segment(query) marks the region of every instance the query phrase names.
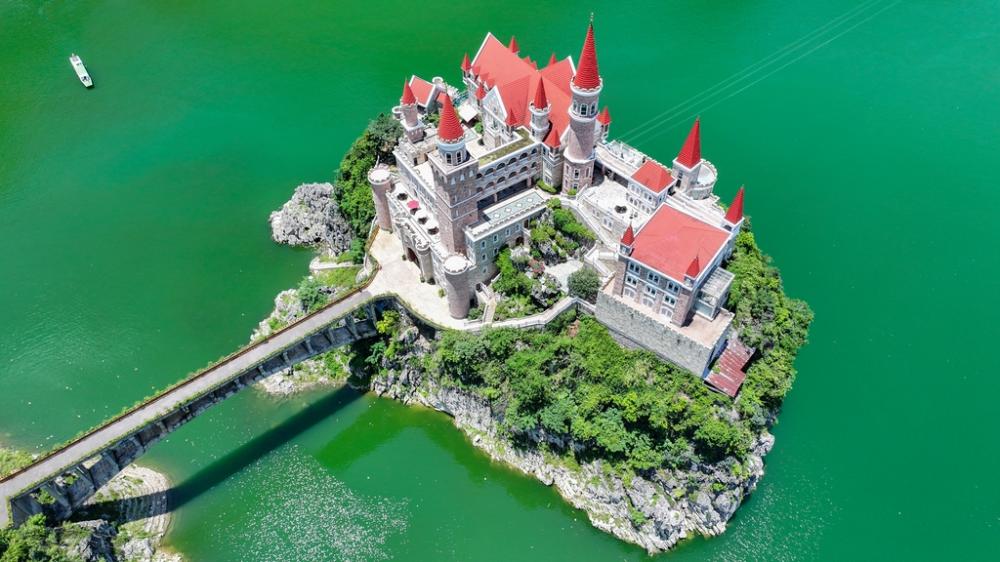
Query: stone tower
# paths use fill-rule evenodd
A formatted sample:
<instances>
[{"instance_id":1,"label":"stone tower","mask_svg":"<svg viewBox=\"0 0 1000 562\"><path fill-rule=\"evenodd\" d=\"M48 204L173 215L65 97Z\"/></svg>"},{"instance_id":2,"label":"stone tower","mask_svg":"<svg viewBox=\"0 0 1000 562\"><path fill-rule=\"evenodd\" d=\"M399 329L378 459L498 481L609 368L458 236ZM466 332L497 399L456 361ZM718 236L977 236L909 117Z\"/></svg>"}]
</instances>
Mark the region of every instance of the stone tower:
<instances>
[{"instance_id":1,"label":"stone tower","mask_svg":"<svg viewBox=\"0 0 1000 562\"><path fill-rule=\"evenodd\" d=\"M416 100L415 96L408 82L404 82L403 93L400 101L403 118L402 122L406 136L412 142L418 142L424 138L424 128L419 119Z\"/></svg>"},{"instance_id":2,"label":"stone tower","mask_svg":"<svg viewBox=\"0 0 1000 562\"><path fill-rule=\"evenodd\" d=\"M446 290L449 312L452 317L457 319L466 318L469 311L472 292L469 282L469 272L472 264L464 257L458 254L452 254L445 259L443 266L445 276Z\"/></svg>"},{"instance_id":3,"label":"stone tower","mask_svg":"<svg viewBox=\"0 0 1000 562\"><path fill-rule=\"evenodd\" d=\"M468 161L469 155L465 147L464 130L459 121L450 96L445 95L440 112L440 120L438 125L437 138L438 151L442 161L448 165L454 166Z\"/></svg>"},{"instance_id":4,"label":"stone tower","mask_svg":"<svg viewBox=\"0 0 1000 562\"><path fill-rule=\"evenodd\" d=\"M548 132L550 123L549 119L550 105L547 99L542 78L539 76L536 87L534 98L530 105L531 119L531 126L532 136L535 140L540 142L544 140Z\"/></svg>"},{"instance_id":5,"label":"stone tower","mask_svg":"<svg viewBox=\"0 0 1000 562\"><path fill-rule=\"evenodd\" d=\"M571 82L572 102L569 109L570 121L565 157L563 189L582 189L591 185L595 159L596 135L599 96L602 88L602 80L599 74L592 20L589 25L576 72Z\"/></svg>"},{"instance_id":6,"label":"stone tower","mask_svg":"<svg viewBox=\"0 0 1000 562\"><path fill-rule=\"evenodd\" d=\"M387 199L391 186L391 174L389 168L386 164L378 164L369 171L368 175L368 179L372 189L376 213L376 220L380 229L390 232L394 231L393 230L391 213L389 208Z\"/></svg>"}]
</instances>

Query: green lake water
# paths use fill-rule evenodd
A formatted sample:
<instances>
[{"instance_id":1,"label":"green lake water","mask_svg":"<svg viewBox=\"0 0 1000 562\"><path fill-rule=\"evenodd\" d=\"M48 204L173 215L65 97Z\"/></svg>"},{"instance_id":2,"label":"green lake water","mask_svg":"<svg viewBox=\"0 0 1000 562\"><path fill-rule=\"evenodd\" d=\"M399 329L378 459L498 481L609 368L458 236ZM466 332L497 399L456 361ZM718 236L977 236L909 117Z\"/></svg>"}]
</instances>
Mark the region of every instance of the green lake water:
<instances>
[{"instance_id":1,"label":"green lake water","mask_svg":"<svg viewBox=\"0 0 1000 562\"><path fill-rule=\"evenodd\" d=\"M397 102L403 78L413 72L457 81L459 61L491 30L504 40L515 33L525 55L578 55L589 11L595 11L598 50L613 133L663 161L672 159L695 115L702 115L703 152L721 171L717 192L727 201L743 182L758 241L783 270L788 292L809 302L817 315L767 461L767 475L720 538L691 540L660 559L989 559L1000 547L1000 452L996 403L1000 381L990 350L996 343L999 193L994 167L1000 148L1000 5L995 1L712 2L505 2L492 5L349 2L41 2L6 0L0 14L0 442L33 451L51 447L242 344L279 292L304 276L310 253L272 244L265 218L303 181L326 181L369 117ZM340 389L278 401L244 392L181 429L142 460L170 475L179 507L167 541L194 561L269 560L642 560L646 553L595 530L553 490L490 462L439 414ZM83 56L97 86L83 90L66 60L73 50Z\"/></svg>"}]
</instances>

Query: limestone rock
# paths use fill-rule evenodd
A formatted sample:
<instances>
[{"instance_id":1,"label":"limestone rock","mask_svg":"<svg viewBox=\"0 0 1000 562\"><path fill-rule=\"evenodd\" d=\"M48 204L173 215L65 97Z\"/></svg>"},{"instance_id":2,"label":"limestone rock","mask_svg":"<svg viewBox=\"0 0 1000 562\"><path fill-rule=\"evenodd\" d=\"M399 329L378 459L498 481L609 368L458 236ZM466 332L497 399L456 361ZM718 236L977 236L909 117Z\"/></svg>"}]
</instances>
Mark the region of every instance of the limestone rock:
<instances>
[{"instance_id":1,"label":"limestone rock","mask_svg":"<svg viewBox=\"0 0 1000 562\"><path fill-rule=\"evenodd\" d=\"M353 234L348 224L341 214L333 195L333 185L329 183L311 183L298 186L291 199L278 210L271 213L269 220L272 231L272 237L276 242L297 246L307 246L326 245L334 254L349 250L353 238Z\"/></svg>"},{"instance_id":2,"label":"limestone rock","mask_svg":"<svg viewBox=\"0 0 1000 562\"><path fill-rule=\"evenodd\" d=\"M78 558L86 562L116 562L113 540L117 534L116 528L107 521L100 519L69 524L63 531L64 536L72 534L74 539L65 539L65 548L70 557Z\"/></svg>"}]
</instances>

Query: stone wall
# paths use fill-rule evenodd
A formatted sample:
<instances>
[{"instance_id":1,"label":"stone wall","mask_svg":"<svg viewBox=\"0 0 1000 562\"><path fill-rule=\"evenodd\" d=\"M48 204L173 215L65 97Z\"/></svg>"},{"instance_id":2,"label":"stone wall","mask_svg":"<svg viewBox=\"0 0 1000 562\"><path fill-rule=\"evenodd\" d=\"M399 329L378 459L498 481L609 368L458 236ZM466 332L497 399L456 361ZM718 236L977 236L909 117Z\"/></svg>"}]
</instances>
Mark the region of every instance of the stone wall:
<instances>
[{"instance_id":1,"label":"stone wall","mask_svg":"<svg viewBox=\"0 0 1000 562\"><path fill-rule=\"evenodd\" d=\"M679 332L617 299L602 290L598 295L596 311L596 318L609 329L614 336L621 342L631 346L641 346L655 353L666 360L701 377L705 376L717 349L706 346L685 336ZM723 333L720 342L726 339L727 333Z\"/></svg>"}]
</instances>

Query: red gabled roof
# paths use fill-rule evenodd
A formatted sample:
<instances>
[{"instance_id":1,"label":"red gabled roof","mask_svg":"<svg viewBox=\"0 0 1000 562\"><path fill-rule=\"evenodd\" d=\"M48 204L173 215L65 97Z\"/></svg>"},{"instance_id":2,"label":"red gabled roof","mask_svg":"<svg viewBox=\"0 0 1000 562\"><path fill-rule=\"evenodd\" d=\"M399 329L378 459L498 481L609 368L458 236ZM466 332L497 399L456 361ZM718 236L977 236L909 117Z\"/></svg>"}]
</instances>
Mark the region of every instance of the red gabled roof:
<instances>
[{"instance_id":1,"label":"red gabled roof","mask_svg":"<svg viewBox=\"0 0 1000 562\"><path fill-rule=\"evenodd\" d=\"M669 170L652 160L648 160L630 177L634 180L655 193L659 193L673 182L672 176Z\"/></svg>"},{"instance_id":2,"label":"red gabled roof","mask_svg":"<svg viewBox=\"0 0 1000 562\"><path fill-rule=\"evenodd\" d=\"M512 52L514 53L518 53L519 51L519 46L516 40L515 36L512 35L508 45L508 49Z\"/></svg>"},{"instance_id":3,"label":"red gabled roof","mask_svg":"<svg viewBox=\"0 0 1000 562\"><path fill-rule=\"evenodd\" d=\"M593 23L589 24L583 47L579 59L579 65L573 80L573 84L579 88L584 89L594 89L600 86L601 82L598 67L593 29Z\"/></svg>"},{"instance_id":4,"label":"red gabled roof","mask_svg":"<svg viewBox=\"0 0 1000 562\"><path fill-rule=\"evenodd\" d=\"M607 126L611 123L611 119L608 108L604 107L600 114L597 117L597 121L603 125Z\"/></svg>"},{"instance_id":5,"label":"red gabled roof","mask_svg":"<svg viewBox=\"0 0 1000 562\"><path fill-rule=\"evenodd\" d=\"M744 194L744 187L741 186L728 209L725 218L730 223L735 224L743 218Z\"/></svg>"},{"instance_id":6,"label":"red gabled roof","mask_svg":"<svg viewBox=\"0 0 1000 562\"><path fill-rule=\"evenodd\" d=\"M541 76L539 76L535 89L535 93L533 103L536 109L543 109L548 106L548 102L545 93L543 81Z\"/></svg>"},{"instance_id":7,"label":"red gabled roof","mask_svg":"<svg viewBox=\"0 0 1000 562\"><path fill-rule=\"evenodd\" d=\"M557 127L553 125L544 140L544 144L552 148L558 148L560 145L560 135Z\"/></svg>"},{"instance_id":8,"label":"red gabled roof","mask_svg":"<svg viewBox=\"0 0 1000 562\"><path fill-rule=\"evenodd\" d=\"M402 105L410 105L416 103L416 99L412 90L409 83L404 81L403 93L400 101Z\"/></svg>"},{"instance_id":9,"label":"red gabled roof","mask_svg":"<svg viewBox=\"0 0 1000 562\"><path fill-rule=\"evenodd\" d=\"M467 72L471 69L471 65L468 53L465 53L461 64L461 68L463 72Z\"/></svg>"},{"instance_id":10,"label":"red gabled roof","mask_svg":"<svg viewBox=\"0 0 1000 562\"><path fill-rule=\"evenodd\" d=\"M677 161L688 168L692 168L701 161L700 144L700 118L697 117L690 131L680 152L677 157Z\"/></svg>"},{"instance_id":11,"label":"red gabled roof","mask_svg":"<svg viewBox=\"0 0 1000 562\"><path fill-rule=\"evenodd\" d=\"M723 247L731 234L717 226L702 221L663 203L645 225L636 233L632 258L668 276L681 283L694 261L698 266L698 272L702 270L700 255L708 263Z\"/></svg>"},{"instance_id":12,"label":"red gabled roof","mask_svg":"<svg viewBox=\"0 0 1000 562\"><path fill-rule=\"evenodd\" d=\"M621 244L627 246L631 246L634 242L634 231L631 221L628 226L621 239Z\"/></svg>"},{"instance_id":13,"label":"red gabled roof","mask_svg":"<svg viewBox=\"0 0 1000 562\"><path fill-rule=\"evenodd\" d=\"M442 141L449 142L458 141L464 137L464 131L455 112L451 98L447 94L444 98L440 112L440 118L438 126L438 136Z\"/></svg>"},{"instance_id":14,"label":"red gabled roof","mask_svg":"<svg viewBox=\"0 0 1000 562\"><path fill-rule=\"evenodd\" d=\"M567 58L550 64L542 69L538 69L534 63L530 63L513 53L492 34L488 34L472 62L472 68L488 86L497 88L502 102L509 116L512 109L521 126L529 126L530 120L529 103L533 101L540 78L544 84L544 92L550 108L550 120L559 131L565 131L569 124L568 109L571 103L570 81L573 74L572 62Z\"/></svg>"},{"instance_id":15,"label":"red gabled roof","mask_svg":"<svg viewBox=\"0 0 1000 562\"><path fill-rule=\"evenodd\" d=\"M426 106L430 100L430 96L433 89L433 84L413 74L409 82L409 85L419 105Z\"/></svg>"}]
</instances>

